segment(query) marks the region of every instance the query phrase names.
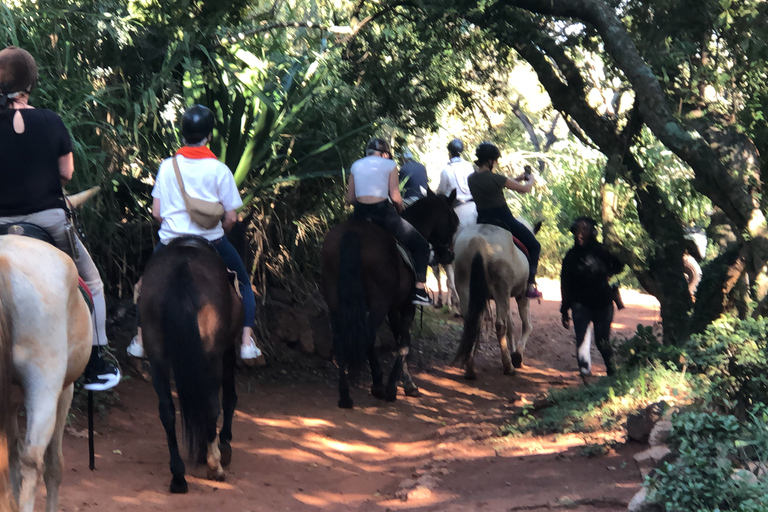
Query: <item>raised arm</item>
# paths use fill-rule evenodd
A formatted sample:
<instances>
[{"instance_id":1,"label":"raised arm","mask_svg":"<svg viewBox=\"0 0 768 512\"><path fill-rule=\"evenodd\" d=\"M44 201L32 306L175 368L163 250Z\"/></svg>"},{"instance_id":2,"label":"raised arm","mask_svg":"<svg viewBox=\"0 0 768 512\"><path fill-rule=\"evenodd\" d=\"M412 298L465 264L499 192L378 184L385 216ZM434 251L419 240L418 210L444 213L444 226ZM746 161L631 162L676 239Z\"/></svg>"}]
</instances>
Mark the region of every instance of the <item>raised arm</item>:
<instances>
[{"instance_id":1,"label":"raised arm","mask_svg":"<svg viewBox=\"0 0 768 512\"><path fill-rule=\"evenodd\" d=\"M399 169L397 165L390 173L389 178L389 195L397 210L400 214L403 210L403 206L402 199L399 188Z\"/></svg>"},{"instance_id":2,"label":"raised arm","mask_svg":"<svg viewBox=\"0 0 768 512\"><path fill-rule=\"evenodd\" d=\"M518 192L522 193L526 193L530 192L535 182L535 180L531 174L528 180L525 179L525 175L521 175L513 179L508 178L504 186L508 189Z\"/></svg>"}]
</instances>

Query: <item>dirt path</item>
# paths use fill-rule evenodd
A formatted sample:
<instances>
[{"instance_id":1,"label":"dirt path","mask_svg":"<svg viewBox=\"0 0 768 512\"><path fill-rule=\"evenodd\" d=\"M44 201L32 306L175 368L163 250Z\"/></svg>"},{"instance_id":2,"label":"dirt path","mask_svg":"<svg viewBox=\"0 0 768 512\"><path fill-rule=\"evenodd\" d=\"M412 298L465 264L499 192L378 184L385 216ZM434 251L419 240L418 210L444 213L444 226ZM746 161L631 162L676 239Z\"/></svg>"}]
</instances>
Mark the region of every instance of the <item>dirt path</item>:
<instances>
[{"instance_id":1,"label":"dirt path","mask_svg":"<svg viewBox=\"0 0 768 512\"><path fill-rule=\"evenodd\" d=\"M582 453L587 438L571 435L518 439L498 437L499 427L512 409L551 387L577 385L571 335L559 325L557 290L552 285L543 287L547 300L533 307L535 331L528 345L524 368L514 377L502 376L497 348L486 343L478 362L479 380L465 382L458 370L444 364L425 364L426 357L415 353L414 375L425 396L417 399L402 397L394 404L382 403L367 395L366 386L354 390L355 410L338 410L335 385L327 361L314 361L312 368L299 371L283 368L245 369L238 379L239 404L234 426L233 459L224 484L206 481L202 468L190 468L190 492L186 495L170 495L167 490L170 478L164 433L156 412L157 400L151 385L137 376L119 386L119 400L106 417L97 419L97 472L87 469L87 444L78 421L65 437L66 476L62 485L60 507L63 512L94 511L342 511L420 510L424 511L595 510L626 510L626 504L639 487L640 479L631 457L640 447L624 446L608 456L587 458ZM617 313L615 328L618 335L631 335L637 323L651 324L659 313L647 296L625 293L626 309ZM437 311L429 314L445 331L420 333L426 337L438 337L447 354L453 350L461 325Z\"/></svg>"}]
</instances>

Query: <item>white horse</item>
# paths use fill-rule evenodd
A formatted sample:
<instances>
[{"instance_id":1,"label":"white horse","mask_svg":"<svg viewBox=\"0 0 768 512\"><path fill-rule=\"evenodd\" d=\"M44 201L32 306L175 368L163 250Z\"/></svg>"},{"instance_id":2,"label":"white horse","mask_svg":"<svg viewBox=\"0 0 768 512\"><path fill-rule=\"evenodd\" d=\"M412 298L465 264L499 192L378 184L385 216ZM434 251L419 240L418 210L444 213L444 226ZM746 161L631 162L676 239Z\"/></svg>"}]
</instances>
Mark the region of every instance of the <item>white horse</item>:
<instances>
[{"instance_id":1,"label":"white horse","mask_svg":"<svg viewBox=\"0 0 768 512\"><path fill-rule=\"evenodd\" d=\"M480 320L491 298L496 304L495 328L501 350L504 374L511 375L522 366L522 355L532 329L530 317L530 300L525 296L529 269L527 257L515 243L510 232L494 225L478 224L463 229L458 235L455 242L455 282L459 298L461 312L465 322L460 344L454 362L460 362L465 368L465 379L475 379L474 356L480 332ZM518 341L514 341L512 313L509 306L510 296L516 299L522 323L522 334ZM509 343L513 344L510 356Z\"/></svg>"},{"instance_id":2,"label":"white horse","mask_svg":"<svg viewBox=\"0 0 768 512\"><path fill-rule=\"evenodd\" d=\"M12 372L0 367L0 406L9 404L11 394L9 376L23 390L26 415L26 436L22 444L19 434L15 407L0 412L0 419L9 429L9 450L3 454L3 431L0 429L0 501L8 486L7 468L10 462L10 477L14 498L0 502L0 511L16 511L16 500L22 512L33 512L38 481L42 475L47 489L46 512L56 512L63 467L62 437L73 394L75 380L82 374L91 353L92 325L90 312L78 286L78 274L74 263L68 255L45 242L15 235L0 236L0 355L6 364L12 355Z\"/></svg>"},{"instance_id":3,"label":"white horse","mask_svg":"<svg viewBox=\"0 0 768 512\"><path fill-rule=\"evenodd\" d=\"M459 221L459 225L454 239L454 243L463 228L477 224L477 211L474 201L461 203L453 208L458 217ZM446 303L450 311L455 311L459 300L455 284L454 263L442 265L446 275L447 294ZM433 269L437 282L437 299L436 303L439 307L443 305L442 300L443 292L440 274L439 265L434 265Z\"/></svg>"}]
</instances>

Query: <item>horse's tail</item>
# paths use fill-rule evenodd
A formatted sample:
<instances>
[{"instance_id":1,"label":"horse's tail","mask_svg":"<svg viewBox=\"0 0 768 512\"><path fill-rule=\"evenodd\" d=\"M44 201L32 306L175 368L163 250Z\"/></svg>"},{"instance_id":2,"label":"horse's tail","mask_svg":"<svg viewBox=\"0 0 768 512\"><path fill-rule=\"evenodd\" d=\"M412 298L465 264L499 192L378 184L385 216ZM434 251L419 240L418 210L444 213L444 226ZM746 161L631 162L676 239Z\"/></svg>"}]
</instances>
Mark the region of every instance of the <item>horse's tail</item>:
<instances>
[{"instance_id":1,"label":"horse's tail","mask_svg":"<svg viewBox=\"0 0 768 512\"><path fill-rule=\"evenodd\" d=\"M486 308L489 295L484 264L483 255L479 252L474 255L471 264L469 286L469 302L459 347L453 362L455 364L466 359L471 354L478 337L480 329L480 318Z\"/></svg>"},{"instance_id":2,"label":"horse's tail","mask_svg":"<svg viewBox=\"0 0 768 512\"><path fill-rule=\"evenodd\" d=\"M334 353L340 365L346 365L350 371L356 371L365 360L367 355L366 351L369 343L373 342L368 320L368 315L363 280L360 235L353 231L349 231L343 235L340 243L337 291L338 297L338 307L333 319L334 333Z\"/></svg>"},{"instance_id":3,"label":"horse's tail","mask_svg":"<svg viewBox=\"0 0 768 512\"><path fill-rule=\"evenodd\" d=\"M163 303L162 328L166 359L170 361L173 370L181 413L183 436L188 446L190 458L194 457L197 450L206 439L207 430L214 421L211 396L217 392L209 361L204 350L198 324L199 294L194 285L193 278L188 262L184 261L170 275Z\"/></svg>"},{"instance_id":4,"label":"horse's tail","mask_svg":"<svg viewBox=\"0 0 768 512\"><path fill-rule=\"evenodd\" d=\"M15 421L11 401L13 365L12 360L12 315L10 310L13 303L9 280L9 266L6 258L0 258L0 512L11 512L17 510L14 498L11 491L9 465L9 441L8 437L11 421Z\"/></svg>"}]
</instances>

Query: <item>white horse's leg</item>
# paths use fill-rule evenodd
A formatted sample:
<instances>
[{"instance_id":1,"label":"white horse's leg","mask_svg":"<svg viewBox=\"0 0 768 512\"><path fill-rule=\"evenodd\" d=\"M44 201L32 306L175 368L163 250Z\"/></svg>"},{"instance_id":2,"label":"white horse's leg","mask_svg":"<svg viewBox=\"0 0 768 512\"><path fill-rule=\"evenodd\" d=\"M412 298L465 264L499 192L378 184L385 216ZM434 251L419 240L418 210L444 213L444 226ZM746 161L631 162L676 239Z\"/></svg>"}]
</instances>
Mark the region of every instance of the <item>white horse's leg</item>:
<instances>
[{"instance_id":1,"label":"white horse's leg","mask_svg":"<svg viewBox=\"0 0 768 512\"><path fill-rule=\"evenodd\" d=\"M496 333L500 346L502 358L503 370L505 375L511 375L516 372L512 364L509 348L509 343L511 340L510 332L511 320L509 298L505 296L509 294L500 293L501 296L496 298L496 318L495 323Z\"/></svg>"},{"instance_id":2,"label":"white horse's leg","mask_svg":"<svg viewBox=\"0 0 768 512\"><path fill-rule=\"evenodd\" d=\"M441 264L436 264L432 267L433 273L437 283L437 294L436 299L434 302L437 307L442 307L443 303L442 296L443 298L443 292L441 280L441 270L440 272Z\"/></svg>"},{"instance_id":3,"label":"white horse's leg","mask_svg":"<svg viewBox=\"0 0 768 512\"><path fill-rule=\"evenodd\" d=\"M521 318L522 330L520 340L513 347L512 363L517 368L522 367L522 358L526 345L528 339L532 331L532 325L530 311L530 298L524 297L517 299L518 311Z\"/></svg>"},{"instance_id":4,"label":"white horse's leg","mask_svg":"<svg viewBox=\"0 0 768 512\"><path fill-rule=\"evenodd\" d=\"M26 376L36 380L35 385L26 390L25 402L27 417L27 431L25 443L20 456L21 476L21 486L19 498L20 512L33 512L37 483L43 473L45 453L53 435L57 415L58 395L51 394L50 389L58 391L61 386L61 378L57 384L44 384L45 377L41 375Z\"/></svg>"},{"instance_id":5,"label":"white horse's leg","mask_svg":"<svg viewBox=\"0 0 768 512\"><path fill-rule=\"evenodd\" d=\"M64 429L66 425L66 421L72 400L74 388L74 384L70 384L62 392L59 398L54 432L45 455L45 464L44 479L47 493L46 506L46 512L57 512L58 498L58 493L63 474L63 461L62 444Z\"/></svg>"},{"instance_id":6,"label":"white horse's leg","mask_svg":"<svg viewBox=\"0 0 768 512\"><path fill-rule=\"evenodd\" d=\"M447 304L451 312L455 312L458 302L459 304L459 298L456 287L455 280L455 273L453 264L448 264L443 266L446 274L447 290L448 294L447 297Z\"/></svg>"}]
</instances>

